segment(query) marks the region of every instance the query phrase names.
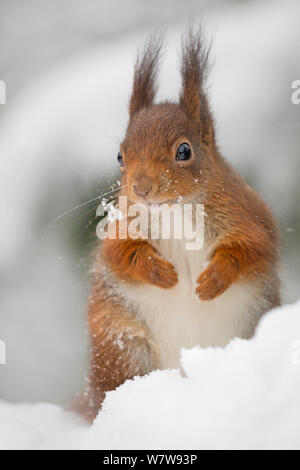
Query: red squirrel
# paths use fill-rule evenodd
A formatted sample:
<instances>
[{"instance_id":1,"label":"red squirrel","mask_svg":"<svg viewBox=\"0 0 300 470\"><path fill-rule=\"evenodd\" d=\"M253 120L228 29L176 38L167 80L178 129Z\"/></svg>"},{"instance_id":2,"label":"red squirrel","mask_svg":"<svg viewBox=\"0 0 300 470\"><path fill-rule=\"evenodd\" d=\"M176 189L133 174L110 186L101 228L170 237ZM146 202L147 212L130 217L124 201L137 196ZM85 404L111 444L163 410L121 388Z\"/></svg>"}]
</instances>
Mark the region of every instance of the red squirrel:
<instances>
[{"instance_id":1,"label":"red squirrel","mask_svg":"<svg viewBox=\"0 0 300 470\"><path fill-rule=\"evenodd\" d=\"M118 154L122 175L122 188L119 195L127 196L129 204L142 203L147 205L178 202L203 204L205 212L203 248L196 251L186 251L183 239L132 239L127 233L126 238L107 239L99 244L94 268L88 315L91 338L91 365L88 385L83 397L87 417L93 420L101 406L106 392L113 390L126 380L159 369L180 367L180 350L198 345L203 348L224 346L234 337L249 338L253 335L259 319L266 311L280 304L278 269L278 230L269 209L258 195L221 155L216 143L214 124L205 89L209 53L201 33L189 31L182 40L181 90L178 102L163 102L155 105L157 71L162 41L154 40L148 42L135 67L133 87L129 107L129 124Z\"/></svg>"}]
</instances>

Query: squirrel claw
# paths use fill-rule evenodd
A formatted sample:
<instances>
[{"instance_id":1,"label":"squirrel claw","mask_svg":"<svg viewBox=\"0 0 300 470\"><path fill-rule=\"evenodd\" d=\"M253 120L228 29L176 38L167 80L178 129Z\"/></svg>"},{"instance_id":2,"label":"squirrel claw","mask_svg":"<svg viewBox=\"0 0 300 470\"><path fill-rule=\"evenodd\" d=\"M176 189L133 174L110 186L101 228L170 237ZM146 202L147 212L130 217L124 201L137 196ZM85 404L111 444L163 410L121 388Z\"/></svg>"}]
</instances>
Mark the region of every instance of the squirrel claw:
<instances>
[{"instance_id":1,"label":"squirrel claw","mask_svg":"<svg viewBox=\"0 0 300 470\"><path fill-rule=\"evenodd\" d=\"M197 280L196 294L199 296L202 301L210 301L222 294L226 290L228 286L220 272L214 264L213 264L206 268L201 274Z\"/></svg>"},{"instance_id":2,"label":"squirrel claw","mask_svg":"<svg viewBox=\"0 0 300 470\"><path fill-rule=\"evenodd\" d=\"M177 273L173 265L169 262L156 256L151 259L152 262L149 271L149 279L150 283L156 286L164 289L168 289L173 287L177 284L178 280Z\"/></svg>"}]
</instances>

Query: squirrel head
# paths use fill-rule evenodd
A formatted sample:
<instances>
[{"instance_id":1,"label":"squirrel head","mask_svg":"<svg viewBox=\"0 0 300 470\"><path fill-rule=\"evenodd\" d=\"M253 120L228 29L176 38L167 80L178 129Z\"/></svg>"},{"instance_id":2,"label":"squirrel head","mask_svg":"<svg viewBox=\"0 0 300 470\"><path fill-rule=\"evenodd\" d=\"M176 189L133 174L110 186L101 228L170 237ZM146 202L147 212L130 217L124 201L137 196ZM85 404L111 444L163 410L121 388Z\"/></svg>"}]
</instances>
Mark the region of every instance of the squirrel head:
<instances>
[{"instance_id":1,"label":"squirrel head","mask_svg":"<svg viewBox=\"0 0 300 470\"><path fill-rule=\"evenodd\" d=\"M133 89L129 106L129 122L126 135L121 145L118 159L123 174L124 194L126 194L131 202L162 203L172 203L180 201L192 201L201 191L202 184L207 176L207 172L212 166L215 150L214 125L204 88L207 70L209 50L205 47L201 31L193 33L190 29L182 40L182 57L181 68L182 86L178 103L165 102L154 105L156 90L156 79L161 47L161 39L153 39L148 42L142 55L138 59L135 67Z\"/></svg>"}]
</instances>

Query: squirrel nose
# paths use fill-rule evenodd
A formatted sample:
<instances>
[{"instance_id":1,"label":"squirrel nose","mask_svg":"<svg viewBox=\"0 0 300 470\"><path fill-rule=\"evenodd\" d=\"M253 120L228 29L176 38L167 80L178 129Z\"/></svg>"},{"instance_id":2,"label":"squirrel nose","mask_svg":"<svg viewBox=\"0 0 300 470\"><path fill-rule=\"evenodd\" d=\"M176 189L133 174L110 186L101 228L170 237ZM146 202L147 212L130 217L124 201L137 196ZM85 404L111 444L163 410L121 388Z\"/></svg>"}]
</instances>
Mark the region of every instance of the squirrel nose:
<instances>
[{"instance_id":1,"label":"squirrel nose","mask_svg":"<svg viewBox=\"0 0 300 470\"><path fill-rule=\"evenodd\" d=\"M144 187L138 187L135 183L133 186L134 191L137 195L142 196L144 197L148 195L152 188L152 185L142 186Z\"/></svg>"},{"instance_id":2,"label":"squirrel nose","mask_svg":"<svg viewBox=\"0 0 300 470\"><path fill-rule=\"evenodd\" d=\"M147 175L143 174L136 174L134 178L132 189L138 195L142 197L146 197L151 191L153 191L154 186L154 182L152 178Z\"/></svg>"}]
</instances>

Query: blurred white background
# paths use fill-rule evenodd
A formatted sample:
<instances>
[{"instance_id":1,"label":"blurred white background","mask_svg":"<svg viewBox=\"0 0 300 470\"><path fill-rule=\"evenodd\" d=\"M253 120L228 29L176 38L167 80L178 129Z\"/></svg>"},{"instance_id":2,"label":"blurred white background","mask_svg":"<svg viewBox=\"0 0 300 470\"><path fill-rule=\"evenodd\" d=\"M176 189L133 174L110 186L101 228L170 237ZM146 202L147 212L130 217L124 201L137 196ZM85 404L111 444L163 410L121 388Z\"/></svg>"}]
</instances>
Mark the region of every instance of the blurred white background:
<instances>
[{"instance_id":1,"label":"blurred white background","mask_svg":"<svg viewBox=\"0 0 300 470\"><path fill-rule=\"evenodd\" d=\"M88 339L85 329L85 306L88 289L88 274L95 231L97 200L61 218L49 227L59 214L100 194L111 187L119 176L116 155L126 126L127 108L136 50L153 29L165 28L167 41L161 73L160 97L176 99L179 87L178 52L180 33L189 20L202 23L213 42L212 57L214 65L209 82L209 93L215 115L219 145L223 153L270 204L279 221L282 237L282 289L284 302L299 298L300 262L300 191L298 182L300 165L300 106L291 104L292 82L300 78L300 4L298 0L151 0L102 0L28 1L0 0L1 69L0 78L7 84L7 104L0 106L0 149L1 161L0 184L0 338L7 344L7 366L0 366L0 399L11 401L51 401L64 404L82 387L88 356Z\"/></svg>"}]
</instances>

